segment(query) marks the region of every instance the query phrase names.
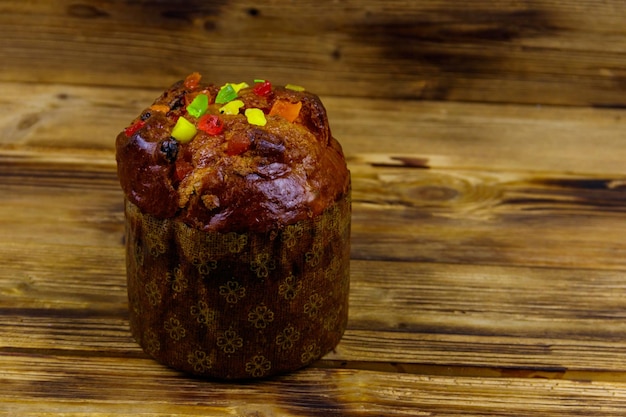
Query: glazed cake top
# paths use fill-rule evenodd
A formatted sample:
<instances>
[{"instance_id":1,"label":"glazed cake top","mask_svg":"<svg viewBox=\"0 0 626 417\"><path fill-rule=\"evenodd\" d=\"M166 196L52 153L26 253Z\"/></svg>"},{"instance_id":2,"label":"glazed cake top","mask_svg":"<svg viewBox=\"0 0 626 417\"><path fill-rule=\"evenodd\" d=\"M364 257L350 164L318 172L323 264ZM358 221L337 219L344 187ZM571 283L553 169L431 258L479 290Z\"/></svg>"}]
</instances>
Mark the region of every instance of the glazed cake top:
<instances>
[{"instance_id":1,"label":"glazed cake top","mask_svg":"<svg viewBox=\"0 0 626 417\"><path fill-rule=\"evenodd\" d=\"M275 86L265 80L255 80L252 86L245 83L229 83L220 87L203 83L198 73L193 73L167 90L146 109L116 138L116 154L119 179L126 198L146 213L161 218L174 218L198 229L224 232L237 231L265 231L316 216L348 192L350 178L341 147L330 132L326 111L318 97L295 85Z\"/></svg>"}]
</instances>

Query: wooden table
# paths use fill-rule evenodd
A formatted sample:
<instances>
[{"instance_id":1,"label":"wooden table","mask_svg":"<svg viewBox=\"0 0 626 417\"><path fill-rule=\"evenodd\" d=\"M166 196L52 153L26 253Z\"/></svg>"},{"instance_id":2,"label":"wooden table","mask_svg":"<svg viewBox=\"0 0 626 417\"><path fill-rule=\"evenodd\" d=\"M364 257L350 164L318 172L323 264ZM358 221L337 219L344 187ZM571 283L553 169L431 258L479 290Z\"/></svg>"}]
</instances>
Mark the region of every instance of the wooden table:
<instances>
[{"instance_id":1,"label":"wooden table","mask_svg":"<svg viewBox=\"0 0 626 417\"><path fill-rule=\"evenodd\" d=\"M192 2L174 11L162 2L39 2L0 1L0 145L0 416L344 416L571 415L624 416L626 412L626 74L625 15L621 1L498 2L499 11L486 2L416 2L400 7L393 2L349 2L257 5L239 1L226 4ZM348 330L336 350L306 370L256 383L223 383L191 378L163 367L147 357L131 337L128 326L123 239L122 193L116 180L113 138L161 89L195 69L220 82L259 77L247 65L260 69L271 79L302 84L319 93L328 107L333 132L343 145L353 178L353 211L350 316ZM257 47L240 54L251 38Z\"/></svg>"}]
</instances>

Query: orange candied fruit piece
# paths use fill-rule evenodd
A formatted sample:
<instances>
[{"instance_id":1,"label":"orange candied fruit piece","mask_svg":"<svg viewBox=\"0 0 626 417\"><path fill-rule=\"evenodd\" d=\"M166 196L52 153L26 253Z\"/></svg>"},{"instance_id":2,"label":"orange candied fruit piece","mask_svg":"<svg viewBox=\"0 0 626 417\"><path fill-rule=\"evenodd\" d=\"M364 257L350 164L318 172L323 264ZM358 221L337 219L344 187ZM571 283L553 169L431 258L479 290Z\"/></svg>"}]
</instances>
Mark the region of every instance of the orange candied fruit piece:
<instances>
[{"instance_id":1,"label":"orange candied fruit piece","mask_svg":"<svg viewBox=\"0 0 626 417\"><path fill-rule=\"evenodd\" d=\"M190 74L185 78L184 83L185 88L190 89L188 90L193 90L197 88L201 79L201 74L197 72L194 72Z\"/></svg>"},{"instance_id":2,"label":"orange candied fruit piece","mask_svg":"<svg viewBox=\"0 0 626 417\"><path fill-rule=\"evenodd\" d=\"M299 101L294 103L282 100L276 100L270 110L269 115L277 115L282 117L290 122L294 122L297 118L299 114L303 104Z\"/></svg>"},{"instance_id":3,"label":"orange candied fruit piece","mask_svg":"<svg viewBox=\"0 0 626 417\"><path fill-rule=\"evenodd\" d=\"M175 171L174 175L176 180L181 181L192 171L193 171L193 165L190 163L182 159L178 159L175 164Z\"/></svg>"},{"instance_id":4,"label":"orange candied fruit piece","mask_svg":"<svg viewBox=\"0 0 626 417\"><path fill-rule=\"evenodd\" d=\"M162 104L153 104L155 105L150 106L150 110L156 112L166 113L170 111L170 107L166 105Z\"/></svg>"},{"instance_id":5,"label":"orange candied fruit piece","mask_svg":"<svg viewBox=\"0 0 626 417\"><path fill-rule=\"evenodd\" d=\"M250 148L251 144L250 140L246 136L242 136L234 135L228 142L226 151L227 155L232 156L240 155L245 152Z\"/></svg>"}]
</instances>

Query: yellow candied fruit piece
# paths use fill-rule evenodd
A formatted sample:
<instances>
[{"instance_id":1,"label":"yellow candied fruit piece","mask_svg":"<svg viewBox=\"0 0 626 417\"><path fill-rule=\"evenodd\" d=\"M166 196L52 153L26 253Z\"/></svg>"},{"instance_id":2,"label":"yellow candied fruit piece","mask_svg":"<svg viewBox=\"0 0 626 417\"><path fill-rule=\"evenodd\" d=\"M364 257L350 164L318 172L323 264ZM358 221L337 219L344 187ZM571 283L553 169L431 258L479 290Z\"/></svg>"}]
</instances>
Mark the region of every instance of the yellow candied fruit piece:
<instances>
[{"instance_id":1,"label":"yellow candied fruit piece","mask_svg":"<svg viewBox=\"0 0 626 417\"><path fill-rule=\"evenodd\" d=\"M267 122L264 114L262 110L257 108L249 108L245 110L245 115L249 124L260 126L264 126Z\"/></svg>"},{"instance_id":2,"label":"yellow candied fruit piece","mask_svg":"<svg viewBox=\"0 0 626 417\"><path fill-rule=\"evenodd\" d=\"M305 88L301 86L292 84L288 84L284 86L286 87L284 88L289 89L295 91L302 92L300 91L305 91Z\"/></svg>"},{"instance_id":3,"label":"yellow candied fruit piece","mask_svg":"<svg viewBox=\"0 0 626 417\"><path fill-rule=\"evenodd\" d=\"M234 89L235 93L238 93L241 89L249 87L249 86L246 82L243 82L239 83L226 83L222 88L228 85L229 85Z\"/></svg>"},{"instance_id":4,"label":"yellow candied fruit piece","mask_svg":"<svg viewBox=\"0 0 626 417\"><path fill-rule=\"evenodd\" d=\"M230 115L235 115L239 114L239 109L244 106L244 105L243 101L239 100L234 100L229 102L220 108L219 111L220 113Z\"/></svg>"},{"instance_id":5,"label":"yellow candied fruit piece","mask_svg":"<svg viewBox=\"0 0 626 417\"><path fill-rule=\"evenodd\" d=\"M195 125L183 117L180 117L177 121L172 131L171 136L177 140L182 143L187 143L193 139L197 132Z\"/></svg>"}]
</instances>

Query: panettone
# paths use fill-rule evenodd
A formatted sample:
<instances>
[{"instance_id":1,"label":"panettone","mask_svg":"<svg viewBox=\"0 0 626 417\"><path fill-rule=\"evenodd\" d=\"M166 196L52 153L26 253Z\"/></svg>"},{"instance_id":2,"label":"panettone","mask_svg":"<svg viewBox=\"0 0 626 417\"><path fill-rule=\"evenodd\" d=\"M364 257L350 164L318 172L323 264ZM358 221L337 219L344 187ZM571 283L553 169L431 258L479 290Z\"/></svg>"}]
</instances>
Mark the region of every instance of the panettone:
<instances>
[{"instance_id":1,"label":"panettone","mask_svg":"<svg viewBox=\"0 0 626 417\"><path fill-rule=\"evenodd\" d=\"M335 348L345 330L348 314L350 235L350 177L340 145L331 134L325 109L318 97L293 84L278 88L265 80L255 80L251 87L245 83L228 83L220 87L203 83L196 72L171 87L116 137L117 172L125 195L127 274L131 332L146 352L164 364L193 374L227 379L264 377L304 367Z\"/></svg>"}]
</instances>

